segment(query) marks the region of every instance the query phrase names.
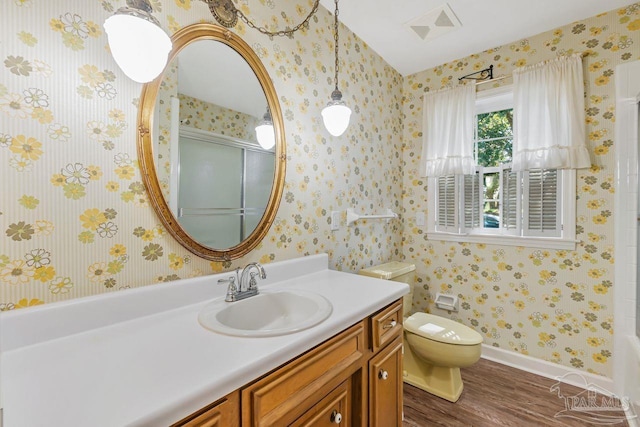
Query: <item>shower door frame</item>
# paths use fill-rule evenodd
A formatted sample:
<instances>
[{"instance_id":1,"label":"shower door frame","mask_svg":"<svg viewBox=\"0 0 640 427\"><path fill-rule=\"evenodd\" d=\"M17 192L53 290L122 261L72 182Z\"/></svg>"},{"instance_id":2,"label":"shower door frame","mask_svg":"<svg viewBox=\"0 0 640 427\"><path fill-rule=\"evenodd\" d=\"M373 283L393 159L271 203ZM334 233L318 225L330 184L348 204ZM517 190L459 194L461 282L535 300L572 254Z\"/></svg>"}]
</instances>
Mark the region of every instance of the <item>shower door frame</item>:
<instances>
[{"instance_id":1,"label":"shower door frame","mask_svg":"<svg viewBox=\"0 0 640 427\"><path fill-rule=\"evenodd\" d=\"M638 132L640 92L640 60L616 66L616 122L615 129L616 161L615 232L614 328L613 380L615 395L628 397L635 407L635 413L640 413L637 405L640 401L640 339L636 334L637 307L638 261L638 220L640 212L638 192L640 186L638 181L640 177L638 165L639 147L639 137ZM636 419L629 419L630 426L638 425Z\"/></svg>"}]
</instances>

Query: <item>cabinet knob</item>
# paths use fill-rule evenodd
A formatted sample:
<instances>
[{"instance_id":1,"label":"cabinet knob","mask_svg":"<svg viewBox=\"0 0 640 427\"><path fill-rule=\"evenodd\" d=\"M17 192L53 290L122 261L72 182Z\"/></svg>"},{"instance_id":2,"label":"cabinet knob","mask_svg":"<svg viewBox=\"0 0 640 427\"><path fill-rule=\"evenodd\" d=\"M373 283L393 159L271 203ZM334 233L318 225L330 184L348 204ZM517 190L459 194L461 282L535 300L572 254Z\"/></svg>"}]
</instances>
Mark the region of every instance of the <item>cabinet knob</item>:
<instances>
[{"instance_id":1,"label":"cabinet knob","mask_svg":"<svg viewBox=\"0 0 640 427\"><path fill-rule=\"evenodd\" d=\"M379 379L383 380L387 380L388 378L388 372L385 370L380 370L378 375Z\"/></svg>"},{"instance_id":2,"label":"cabinet knob","mask_svg":"<svg viewBox=\"0 0 640 427\"><path fill-rule=\"evenodd\" d=\"M390 329L394 328L397 324L396 320L392 320L391 322L383 326L383 329Z\"/></svg>"},{"instance_id":3,"label":"cabinet knob","mask_svg":"<svg viewBox=\"0 0 640 427\"><path fill-rule=\"evenodd\" d=\"M330 421L336 424L340 424L342 420L342 414L335 410L331 413Z\"/></svg>"}]
</instances>

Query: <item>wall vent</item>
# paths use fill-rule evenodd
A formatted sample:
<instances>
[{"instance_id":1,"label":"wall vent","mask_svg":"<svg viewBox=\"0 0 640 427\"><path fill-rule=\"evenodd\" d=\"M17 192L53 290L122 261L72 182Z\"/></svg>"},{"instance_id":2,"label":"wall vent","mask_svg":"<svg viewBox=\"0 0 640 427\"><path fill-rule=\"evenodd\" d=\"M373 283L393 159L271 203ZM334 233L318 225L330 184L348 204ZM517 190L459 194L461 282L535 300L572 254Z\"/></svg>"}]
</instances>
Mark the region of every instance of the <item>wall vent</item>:
<instances>
[{"instance_id":1,"label":"wall vent","mask_svg":"<svg viewBox=\"0 0 640 427\"><path fill-rule=\"evenodd\" d=\"M417 36L422 40L427 41L431 40L461 27L461 23L452 10L449 5L445 4L428 12L422 16L414 19L404 24L405 28L412 33Z\"/></svg>"}]
</instances>

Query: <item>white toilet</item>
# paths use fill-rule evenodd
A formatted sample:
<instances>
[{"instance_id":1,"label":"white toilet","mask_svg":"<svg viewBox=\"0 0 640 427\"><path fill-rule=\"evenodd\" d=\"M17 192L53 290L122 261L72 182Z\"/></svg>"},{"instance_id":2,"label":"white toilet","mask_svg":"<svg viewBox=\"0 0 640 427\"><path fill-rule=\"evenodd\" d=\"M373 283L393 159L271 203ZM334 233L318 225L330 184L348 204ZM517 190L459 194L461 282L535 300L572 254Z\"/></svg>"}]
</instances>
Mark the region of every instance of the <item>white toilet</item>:
<instances>
[{"instance_id":1,"label":"white toilet","mask_svg":"<svg viewBox=\"0 0 640 427\"><path fill-rule=\"evenodd\" d=\"M421 389L455 403L462 393L463 385L460 373L460 368L471 366L479 360L481 353L482 336L474 330L464 325L446 318L426 313L416 313L408 317L411 310L415 277L415 264L392 262L361 270L360 274L372 277L403 282L410 285L410 293L404 297L404 335L405 341L403 365L404 381Z\"/></svg>"}]
</instances>

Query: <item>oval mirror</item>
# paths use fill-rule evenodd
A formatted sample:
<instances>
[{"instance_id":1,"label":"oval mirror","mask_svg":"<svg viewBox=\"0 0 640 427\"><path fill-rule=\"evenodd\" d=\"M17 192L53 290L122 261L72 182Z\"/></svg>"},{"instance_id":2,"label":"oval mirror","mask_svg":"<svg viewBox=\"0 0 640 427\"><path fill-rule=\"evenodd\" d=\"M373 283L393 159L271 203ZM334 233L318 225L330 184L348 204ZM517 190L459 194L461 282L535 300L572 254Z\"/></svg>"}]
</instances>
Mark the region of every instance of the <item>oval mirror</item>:
<instances>
[{"instance_id":1,"label":"oval mirror","mask_svg":"<svg viewBox=\"0 0 640 427\"><path fill-rule=\"evenodd\" d=\"M221 261L235 259L248 253L263 239L275 217L284 185L286 155L281 111L272 82L259 58L245 42L225 28L202 22L183 28L172 37L173 48L163 74L154 81L143 86L138 114L138 151L142 176L152 206L166 228L184 247L200 257Z\"/></svg>"}]
</instances>

